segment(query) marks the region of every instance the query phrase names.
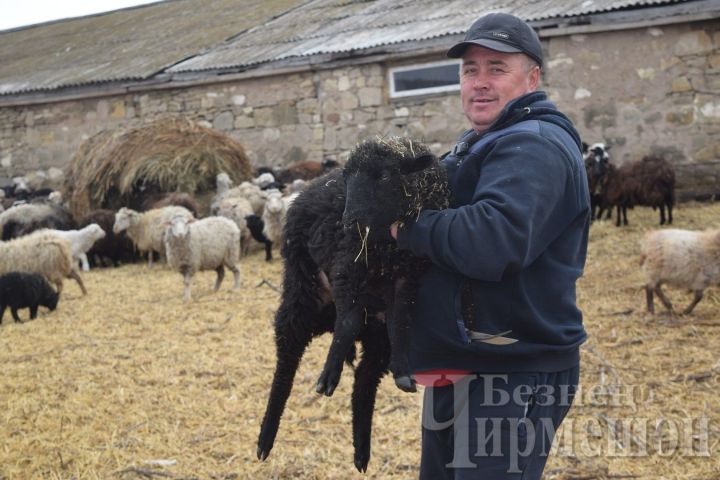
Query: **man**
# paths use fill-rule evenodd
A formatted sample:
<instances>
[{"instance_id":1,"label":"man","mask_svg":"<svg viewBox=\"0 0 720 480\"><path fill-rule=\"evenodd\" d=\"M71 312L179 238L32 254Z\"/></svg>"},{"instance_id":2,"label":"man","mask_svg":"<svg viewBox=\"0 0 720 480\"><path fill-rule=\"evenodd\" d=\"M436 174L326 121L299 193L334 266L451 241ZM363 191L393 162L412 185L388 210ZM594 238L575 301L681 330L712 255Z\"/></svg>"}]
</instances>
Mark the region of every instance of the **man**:
<instances>
[{"instance_id":1,"label":"man","mask_svg":"<svg viewBox=\"0 0 720 480\"><path fill-rule=\"evenodd\" d=\"M588 190L579 136L572 124L537 88L543 63L542 48L536 33L520 18L495 12L482 17L471 26L464 40L448 50L448 57L462 58L460 86L463 110L471 126L443 162L448 172L452 196L449 210L422 212L416 221L390 229L400 247L431 259L433 266L420 280L411 341L411 363L417 381L425 386L420 479L540 479L555 431L568 411L579 379L579 347L586 337L574 289L585 263L590 217Z\"/></svg>"}]
</instances>

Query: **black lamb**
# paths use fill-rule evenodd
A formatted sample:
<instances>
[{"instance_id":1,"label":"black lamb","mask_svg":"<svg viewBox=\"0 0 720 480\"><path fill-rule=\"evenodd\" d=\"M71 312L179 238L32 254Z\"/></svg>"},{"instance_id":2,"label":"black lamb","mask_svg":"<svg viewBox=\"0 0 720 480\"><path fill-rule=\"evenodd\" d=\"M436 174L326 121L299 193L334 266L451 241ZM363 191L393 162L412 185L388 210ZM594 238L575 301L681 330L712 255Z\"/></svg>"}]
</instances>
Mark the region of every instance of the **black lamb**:
<instances>
[{"instance_id":1,"label":"black lamb","mask_svg":"<svg viewBox=\"0 0 720 480\"><path fill-rule=\"evenodd\" d=\"M270 454L301 357L313 337L333 330L333 342L316 388L319 393L331 395L339 382L344 360L354 358L354 341L360 341L364 352L355 371L352 397L354 462L358 471L366 471L370 456L371 425L377 388L382 377L390 370L398 387L406 391L415 391L415 385L410 376L407 360L411 308L417 291L416 281L427 266L427 262L398 249L389 234L389 227L393 222L413 218L423 209L440 209L448 206L448 191L446 173L426 147L406 139L394 137L364 141L354 149L344 169L337 169L314 181L301 193L288 210L281 253L284 261L284 277L281 303L275 318L277 364L258 442L257 456L263 460Z\"/></svg>"},{"instance_id":2,"label":"black lamb","mask_svg":"<svg viewBox=\"0 0 720 480\"><path fill-rule=\"evenodd\" d=\"M12 316L15 322L21 321L18 315L18 308L30 308L30 319L36 319L38 307L43 306L49 308L52 312L56 308L59 296L42 275L36 273L18 272L10 272L0 276L0 324L4 316L5 308L10 307Z\"/></svg>"}]
</instances>

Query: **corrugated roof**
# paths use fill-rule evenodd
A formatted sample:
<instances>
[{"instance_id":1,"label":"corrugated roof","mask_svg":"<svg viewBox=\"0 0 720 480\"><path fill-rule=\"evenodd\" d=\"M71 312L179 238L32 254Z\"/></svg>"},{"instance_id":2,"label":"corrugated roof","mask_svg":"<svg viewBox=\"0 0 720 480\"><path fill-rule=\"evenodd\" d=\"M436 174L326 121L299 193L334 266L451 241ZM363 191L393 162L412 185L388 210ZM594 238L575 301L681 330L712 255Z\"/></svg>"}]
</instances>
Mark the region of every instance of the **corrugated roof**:
<instances>
[{"instance_id":1,"label":"corrugated roof","mask_svg":"<svg viewBox=\"0 0 720 480\"><path fill-rule=\"evenodd\" d=\"M678 3L693 3L688 0L318 0L172 0L156 4L0 33L0 96L110 82L128 82L151 79L160 73L183 74L213 70L243 70L260 64L325 54L339 54L401 43L416 42L464 32L468 25L481 14L493 11L509 12L534 23L556 18L558 23L566 23L568 18L585 16L597 13Z\"/></svg>"},{"instance_id":2,"label":"corrugated roof","mask_svg":"<svg viewBox=\"0 0 720 480\"><path fill-rule=\"evenodd\" d=\"M564 19L570 17L623 9L636 6L647 6L681 2L673 0L496 0L377 0L373 1L343 0L313 0L212 50L175 65L168 72L185 72L246 67L261 63L320 54L350 52L406 42L426 40L443 36L463 33L469 24L484 13L495 11L512 13L528 21L535 21L551 18Z\"/></svg>"},{"instance_id":3,"label":"corrugated roof","mask_svg":"<svg viewBox=\"0 0 720 480\"><path fill-rule=\"evenodd\" d=\"M45 24L22 29L0 32L0 94L45 90L96 83L147 79L182 60L202 52L236 35L270 20L308 0L176 0L102 14Z\"/></svg>"}]
</instances>

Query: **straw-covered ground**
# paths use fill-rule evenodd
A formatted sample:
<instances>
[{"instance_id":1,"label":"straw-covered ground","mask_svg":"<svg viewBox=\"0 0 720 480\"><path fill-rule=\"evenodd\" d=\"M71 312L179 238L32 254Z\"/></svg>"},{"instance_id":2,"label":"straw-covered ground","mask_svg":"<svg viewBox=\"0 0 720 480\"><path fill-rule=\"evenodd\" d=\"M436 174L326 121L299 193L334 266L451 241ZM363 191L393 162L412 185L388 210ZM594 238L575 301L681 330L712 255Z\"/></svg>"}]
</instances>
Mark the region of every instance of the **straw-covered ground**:
<instances>
[{"instance_id":1,"label":"straw-covered ground","mask_svg":"<svg viewBox=\"0 0 720 480\"><path fill-rule=\"evenodd\" d=\"M380 387L374 425L373 452L367 477L356 472L352 464L349 397L351 376L347 370L333 398L321 397L312 391L327 350L329 336L312 343L300 369L273 451L264 463L255 458L256 442L274 366L272 318L278 303L281 263L266 264L259 251L242 261L242 291L231 293L228 279L219 294L210 293L214 273L197 274L192 304L183 305L181 276L167 269L133 265L83 274L89 293L83 298L74 282L69 282L56 312L42 311L37 320L15 325L7 312L0 334L0 479L173 479L358 478L397 479L416 478L419 453L420 394L402 394L387 377ZM593 224L586 273L579 285L579 302L585 313L589 339L583 347L582 390L560 433L546 470L546 479L717 479L720 468L720 402L717 395L720 366L720 294L711 287L691 317L646 314L637 245L644 231L655 227L658 213L638 208L630 214L631 227L619 229L607 222ZM682 204L675 211L675 227L695 229L720 226L720 204ZM688 293L673 291L671 296L679 306L691 300Z\"/></svg>"}]
</instances>

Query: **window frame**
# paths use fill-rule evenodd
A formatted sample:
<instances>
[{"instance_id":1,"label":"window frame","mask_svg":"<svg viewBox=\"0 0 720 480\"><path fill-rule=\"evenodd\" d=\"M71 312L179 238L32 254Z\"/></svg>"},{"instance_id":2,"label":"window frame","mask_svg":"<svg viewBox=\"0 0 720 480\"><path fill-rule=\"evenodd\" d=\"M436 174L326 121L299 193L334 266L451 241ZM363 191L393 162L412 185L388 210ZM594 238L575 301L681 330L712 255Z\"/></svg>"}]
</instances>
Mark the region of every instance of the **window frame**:
<instances>
[{"instance_id":1,"label":"window frame","mask_svg":"<svg viewBox=\"0 0 720 480\"><path fill-rule=\"evenodd\" d=\"M395 73L417 70L449 65L455 65L459 73L461 62L459 58L439 61L418 63L393 67L388 68L389 94L391 99L425 95L429 94L440 93L455 92L460 90L459 82L450 85L424 88L396 92L395 77Z\"/></svg>"}]
</instances>

